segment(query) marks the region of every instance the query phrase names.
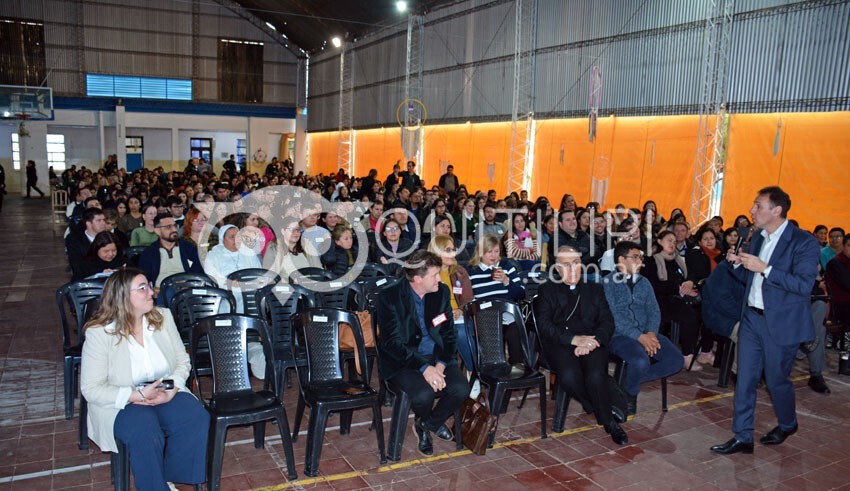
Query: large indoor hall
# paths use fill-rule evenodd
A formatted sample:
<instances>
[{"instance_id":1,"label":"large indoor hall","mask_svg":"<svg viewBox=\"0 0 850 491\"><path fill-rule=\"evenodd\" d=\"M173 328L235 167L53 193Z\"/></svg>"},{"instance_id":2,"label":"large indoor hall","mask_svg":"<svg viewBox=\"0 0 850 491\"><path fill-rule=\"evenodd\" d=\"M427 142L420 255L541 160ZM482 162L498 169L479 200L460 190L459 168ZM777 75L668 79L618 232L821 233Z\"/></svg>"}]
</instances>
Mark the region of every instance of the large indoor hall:
<instances>
[{"instance_id":1,"label":"large indoor hall","mask_svg":"<svg viewBox=\"0 0 850 491\"><path fill-rule=\"evenodd\" d=\"M850 145L850 0L634 0L626 2L579 0L13 0L0 2L0 456L0 490L469 490L850 490Z\"/></svg>"}]
</instances>

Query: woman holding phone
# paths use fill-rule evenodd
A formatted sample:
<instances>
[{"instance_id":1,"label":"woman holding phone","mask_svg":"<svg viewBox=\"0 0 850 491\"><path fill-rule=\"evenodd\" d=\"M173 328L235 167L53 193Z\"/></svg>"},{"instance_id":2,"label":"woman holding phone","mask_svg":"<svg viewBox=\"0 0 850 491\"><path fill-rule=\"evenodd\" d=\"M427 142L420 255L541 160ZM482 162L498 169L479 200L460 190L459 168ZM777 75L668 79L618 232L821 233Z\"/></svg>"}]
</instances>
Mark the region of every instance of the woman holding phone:
<instances>
[{"instance_id":1,"label":"woman holding phone","mask_svg":"<svg viewBox=\"0 0 850 491\"><path fill-rule=\"evenodd\" d=\"M185 386L190 370L190 361L169 310L154 307L154 289L141 270L127 268L116 271L105 282L100 306L85 327L86 341L83 346L81 370L81 392L89 403L88 436L104 451L118 452L116 439L127 445L136 488L140 490L174 490L172 483L198 484L205 481L207 437L209 429L209 414Z\"/></svg>"}]
</instances>

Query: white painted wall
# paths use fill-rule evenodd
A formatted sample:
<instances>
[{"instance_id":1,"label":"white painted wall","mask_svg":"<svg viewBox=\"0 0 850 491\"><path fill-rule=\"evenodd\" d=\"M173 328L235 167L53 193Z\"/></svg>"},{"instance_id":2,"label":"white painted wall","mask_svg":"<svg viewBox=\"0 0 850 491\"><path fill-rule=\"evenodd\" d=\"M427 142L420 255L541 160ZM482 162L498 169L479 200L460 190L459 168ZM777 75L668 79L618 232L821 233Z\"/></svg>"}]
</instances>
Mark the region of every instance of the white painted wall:
<instances>
[{"instance_id":1,"label":"white painted wall","mask_svg":"<svg viewBox=\"0 0 850 491\"><path fill-rule=\"evenodd\" d=\"M168 163L173 162L173 169L183 169L190 153L190 137L214 138L213 159L214 169L219 173L226 158L221 157L222 152L236 154L238 139L248 139L247 160L261 147L267 154L267 162L275 155L282 159L286 156L278 156L282 134L295 133L295 119L286 119L228 116L124 112L125 135L144 137L144 156L147 167L161 165L168 170ZM48 132L66 134L66 155L67 165L76 164L97 167L106 159L106 155L120 152L116 145L115 113L110 111L54 110L54 122L31 122L27 125L46 124ZM17 130L17 124L0 124L0 162L11 161L11 133ZM15 182L10 174L11 162L7 167L7 181ZM101 125L103 130L102 142L99 136ZM42 180L46 184L46 174Z\"/></svg>"}]
</instances>

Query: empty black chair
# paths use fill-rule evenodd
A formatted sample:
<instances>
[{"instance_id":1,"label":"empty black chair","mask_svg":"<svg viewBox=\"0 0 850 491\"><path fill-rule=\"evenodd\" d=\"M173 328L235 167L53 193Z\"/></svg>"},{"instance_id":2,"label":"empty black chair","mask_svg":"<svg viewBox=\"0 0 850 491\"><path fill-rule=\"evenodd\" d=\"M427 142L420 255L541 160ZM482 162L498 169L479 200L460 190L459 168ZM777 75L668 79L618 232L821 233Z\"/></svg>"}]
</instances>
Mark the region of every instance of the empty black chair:
<instances>
[{"instance_id":1,"label":"empty black chair","mask_svg":"<svg viewBox=\"0 0 850 491\"><path fill-rule=\"evenodd\" d=\"M123 256L126 261L127 266L138 267L139 265L139 260L140 256L147 246L135 246L127 248L123 253Z\"/></svg>"},{"instance_id":2,"label":"empty black chair","mask_svg":"<svg viewBox=\"0 0 850 491\"><path fill-rule=\"evenodd\" d=\"M227 279L229 283L228 288L233 289L235 295L241 295L243 313L256 317L260 315L259 310L258 293L261 288L279 283L281 279L280 275L270 271L260 268L250 268L236 271L228 275Z\"/></svg>"},{"instance_id":3,"label":"empty black chair","mask_svg":"<svg viewBox=\"0 0 850 491\"><path fill-rule=\"evenodd\" d=\"M229 426L253 424L255 448L263 448L266 420L275 419L280 432L287 465L288 479L293 480L297 478L287 417L282 402L275 394L278 389L253 391L248 375L247 342L248 331L255 331L261 340L265 356L267 373L274 372L272 349L267 325L262 319L238 314L225 314L204 318L196 323L192 331L190 352L194 375L197 379L196 361L201 338L207 338L212 365L213 389L208 402L201 393L201 398L211 415L211 423L208 456L207 490L219 490L227 430ZM272 376L271 383L276 384L277 376Z\"/></svg>"},{"instance_id":4,"label":"empty black chair","mask_svg":"<svg viewBox=\"0 0 850 491\"><path fill-rule=\"evenodd\" d=\"M297 367L300 384L300 394L293 432L293 440L297 439L300 423L306 404L311 407L306 452L305 474L312 477L317 475L327 419L330 412L343 412L368 407L372 408L372 423L375 430L381 464L386 463L380 401L377 393L368 383L368 370L363 370L358 380L344 380L340 364L339 339L339 323L350 324L357 345L361 366L367 365L361 328L357 316L352 312L337 309L317 308L307 310L293 319L294 327L291 333L294 339L296 331L303 331L308 362L305 374L304 367Z\"/></svg>"},{"instance_id":5,"label":"empty black chair","mask_svg":"<svg viewBox=\"0 0 850 491\"><path fill-rule=\"evenodd\" d=\"M472 319L475 329L477 344L477 357L475 370L481 383L488 387L488 397L492 413L501 414L505 411L510 391L537 387L540 395L541 437L546 439L546 381L544 376L534 369L524 317L519 306L513 303L499 300L476 300L464 306L467 313ZM503 326L504 320L510 320L518 331L526 366L522 373L513 372L505 357Z\"/></svg>"},{"instance_id":6,"label":"empty black chair","mask_svg":"<svg viewBox=\"0 0 850 491\"><path fill-rule=\"evenodd\" d=\"M170 309L171 300L176 293L187 288L198 287L218 287L217 281L204 274L192 273L179 273L166 277L160 284L160 290L158 300L159 305Z\"/></svg>"},{"instance_id":7,"label":"empty black chair","mask_svg":"<svg viewBox=\"0 0 850 491\"><path fill-rule=\"evenodd\" d=\"M289 283L296 284L311 289L315 283L325 282L333 280L334 278L333 274L323 268L313 267L306 268L302 268L291 273L289 277Z\"/></svg>"},{"instance_id":8,"label":"empty black chair","mask_svg":"<svg viewBox=\"0 0 850 491\"><path fill-rule=\"evenodd\" d=\"M223 289L212 287L186 288L178 293L171 300L171 313L185 346L189 349L191 336L192 326L201 319L215 315L232 313L236 313L236 303L232 292ZM210 376L212 372L211 362L206 340L202 340L193 363L194 369L190 377L194 379L198 395L200 391L200 380L195 378L195 374L202 376Z\"/></svg>"},{"instance_id":9,"label":"empty black chair","mask_svg":"<svg viewBox=\"0 0 850 491\"><path fill-rule=\"evenodd\" d=\"M215 315L236 312L236 302L233 293L227 290L215 287L194 287L177 292L170 302L170 309L184 344L189 347L190 336L193 324L201 319Z\"/></svg>"},{"instance_id":10,"label":"empty black chair","mask_svg":"<svg viewBox=\"0 0 850 491\"><path fill-rule=\"evenodd\" d=\"M81 355L85 314L84 304L93 298L100 298L106 278L100 278L68 283L56 290L55 297L55 303L59 313L63 339L64 363L64 379L65 419L72 419L74 414L74 402L78 388L78 372L81 361ZM66 303L76 322L76 335L73 336L66 309Z\"/></svg>"},{"instance_id":11,"label":"empty black chair","mask_svg":"<svg viewBox=\"0 0 850 491\"><path fill-rule=\"evenodd\" d=\"M292 347L291 321L292 317L301 311L317 307L317 301L313 293L297 285L278 284L265 287L259 292L260 309L261 317L270 325L272 347L277 377L277 396L282 399L284 380L289 380L286 375L288 370L307 365L306 349L298 343Z\"/></svg>"},{"instance_id":12,"label":"empty black chair","mask_svg":"<svg viewBox=\"0 0 850 491\"><path fill-rule=\"evenodd\" d=\"M390 277L392 275L388 266L383 264L367 262L363 265L363 269L358 277L358 281L379 277Z\"/></svg>"}]
</instances>

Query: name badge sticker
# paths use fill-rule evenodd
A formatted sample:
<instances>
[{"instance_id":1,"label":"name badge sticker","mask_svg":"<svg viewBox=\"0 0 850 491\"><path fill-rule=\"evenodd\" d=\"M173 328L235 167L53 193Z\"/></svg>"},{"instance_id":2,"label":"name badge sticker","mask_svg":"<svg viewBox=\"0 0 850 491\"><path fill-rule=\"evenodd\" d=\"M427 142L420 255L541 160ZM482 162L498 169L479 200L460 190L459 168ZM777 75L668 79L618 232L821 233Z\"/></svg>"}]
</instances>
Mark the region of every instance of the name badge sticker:
<instances>
[{"instance_id":1,"label":"name badge sticker","mask_svg":"<svg viewBox=\"0 0 850 491\"><path fill-rule=\"evenodd\" d=\"M442 313L436 317L432 320L432 325L435 327L447 321L447 316L444 314L446 313Z\"/></svg>"},{"instance_id":2,"label":"name badge sticker","mask_svg":"<svg viewBox=\"0 0 850 491\"><path fill-rule=\"evenodd\" d=\"M459 295L463 293L463 291L462 287L456 286L452 288L453 294Z\"/></svg>"}]
</instances>

